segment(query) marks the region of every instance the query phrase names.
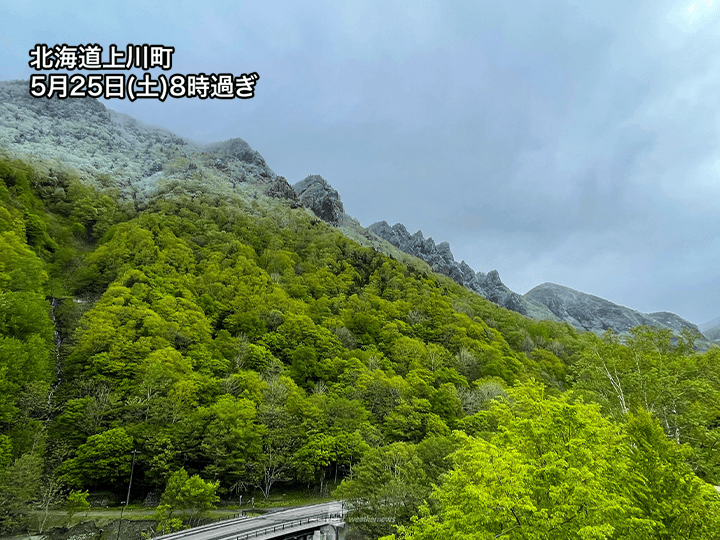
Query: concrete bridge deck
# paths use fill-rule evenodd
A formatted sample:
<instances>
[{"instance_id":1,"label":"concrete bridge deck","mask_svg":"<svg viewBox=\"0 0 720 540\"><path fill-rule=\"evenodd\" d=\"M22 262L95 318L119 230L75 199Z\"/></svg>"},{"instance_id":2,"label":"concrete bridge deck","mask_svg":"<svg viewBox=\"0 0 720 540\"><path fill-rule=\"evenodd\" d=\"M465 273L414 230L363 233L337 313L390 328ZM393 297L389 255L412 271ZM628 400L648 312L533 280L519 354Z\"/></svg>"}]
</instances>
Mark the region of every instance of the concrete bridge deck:
<instances>
[{"instance_id":1,"label":"concrete bridge deck","mask_svg":"<svg viewBox=\"0 0 720 540\"><path fill-rule=\"evenodd\" d=\"M297 540L312 539L335 540L340 538L344 523L344 510L341 502L331 502L279 511L252 518L243 517L210 524L161 536L156 538L162 540L272 540Z\"/></svg>"}]
</instances>

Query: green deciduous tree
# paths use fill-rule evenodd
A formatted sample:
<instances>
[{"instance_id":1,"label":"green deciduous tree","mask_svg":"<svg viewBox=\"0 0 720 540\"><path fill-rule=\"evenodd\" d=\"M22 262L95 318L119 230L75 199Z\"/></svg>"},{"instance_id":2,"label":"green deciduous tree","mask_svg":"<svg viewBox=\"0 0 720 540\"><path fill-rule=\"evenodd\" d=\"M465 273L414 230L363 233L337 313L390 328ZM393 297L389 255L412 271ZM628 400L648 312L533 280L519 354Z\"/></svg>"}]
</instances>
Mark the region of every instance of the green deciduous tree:
<instances>
[{"instance_id":1,"label":"green deciduous tree","mask_svg":"<svg viewBox=\"0 0 720 540\"><path fill-rule=\"evenodd\" d=\"M720 537L720 497L714 488L696 476L686 461L693 451L688 445L679 445L667 437L659 423L644 410L630 416L626 428L631 477L626 486L629 495L641 512L639 521L644 521L648 530L647 539L668 540L679 538L696 539L710 539Z\"/></svg>"},{"instance_id":2,"label":"green deciduous tree","mask_svg":"<svg viewBox=\"0 0 720 540\"><path fill-rule=\"evenodd\" d=\"M86 511L90 508L90 504L87 500L88 496L88 491L78 491L74 490L69 493L65 506L68 516L68 520L71 520L75 513Z\"/></svg>"},{"instance_id":3,"label":"green deciduous tree","mask_svg":"<svg viewBox=\"0 0 720 540\"><path fill-rule=\"evenodd\" d=\"M455 455L455 466L436 493L440 511L438 516L427 514L413 527L406 531L407 538L451 537L474 534L476 538L492 538L500 535L532 539L566 538L574 535L581 538L602 538L613 533L613 524L624 518L624 501L617 496L616 482L624 464L619 453L620 437L616 428L601 417L596 406L570 402L567 398L546 398L539 386L526 386L511 391L512 402L493 405L490 413L501 428L488 441L464 436L463 448Z\"/></svg>"},{"instance_id":4,"label":"green deciduous tree","mask_svg":"<svg viewBox=\"0 0 720 540\"><path fill-rule=\"evenodd\" d=\"M199 413L209 420L202 443L203 452L211 461L203 473L214 478L222 479L223 485L228 486L236 482L239 476L245 472L248 462L254 459L261 451L262 443L263 428L255 422L256 416L256 409L254 403L247 399L225 395L220 397L216 403L210 407L202 409Z\"/></svg>"},{"instance_id":5,"label":"green deciduous tree","mask_svg":"<svg viewBox=\"0 0 720 540\"><path fill-rule=\"evenodd\" d=\"M170 476L164 492L161 498L161 505L167 505L170 509L169 519L173 511L180 510L190 511L189 519L192 519L206 511L214 508L219 499L216 492L220 482L213 482L205 481L198 475L189 476L183 467Z\"/></svg>"},{"instance_id":6,"label":"green deciduous tree","mask_svg":"<svg viewBox=\"0 0 720 540\"><path fill-rule=\"evenodd\" d=\"M502 537L545 540L575 538L591 539L618 538L642 540L680 538L716 538L719 499L717 493L694 475L685 462L686 450L664 435L660 426L645 413L631 419L624 436L621 428L602 417L598 406L575 401L569 393L558 397L546 396L541 385L526 384L508 391L509 400L493 402L488 412L479 414L487 417L485 439L460 435L463 445L453 457L454 467L433 494L433 506L425 505L418 520L412 525L399 528L400 537L410 540L464 537L487 539Z\"/></svg>"},{"instance_id":7,"label":"green deciduous tree","mask_svg":"<svg viewBox=\"0 0 720 540\"><path fill-rule=\"evenodd\" d=\"M676 337L669 330L644 327L631 329L630 335L623 344L618 337L609 332L586 349L575 366L576 389L590 392L590 397L601 403L605 412L621 422L629 413L646 410L659 420L667 435L679 443L690 442L700 451L692 457L699 473L708 480L718 482L720 467L716 449L720 441L718 426L719 413L711 404L720 399L720 373L716 365L717 352L712 350L704 354L694 353L692 346L694 335L687 333Z\"/></svg>"},{"instance_id":8,"label":"green deciduous tree","mask_svg":"<svg viewBox=\"0 0 720 540\"><path fill-rule=\"evenodd\" d=\"M61 480L71 487L97 487L118 486L125 483L129 479L131 463L131 452L133 448L133 438L122 428L116 428L96 435L90 436L87 441L79 447L76 456L62 464L58 470L61 475Z\"/></svg>"}]
</instances>

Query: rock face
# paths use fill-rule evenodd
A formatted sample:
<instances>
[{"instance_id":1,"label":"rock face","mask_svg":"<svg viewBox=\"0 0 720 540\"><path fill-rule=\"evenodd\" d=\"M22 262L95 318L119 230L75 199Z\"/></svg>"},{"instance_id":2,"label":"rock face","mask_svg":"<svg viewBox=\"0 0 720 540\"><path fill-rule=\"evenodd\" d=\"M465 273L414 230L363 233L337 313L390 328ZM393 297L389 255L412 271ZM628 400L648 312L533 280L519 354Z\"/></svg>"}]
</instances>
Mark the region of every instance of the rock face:
<instances>
[{"instance_id":1,"label":"rock face","mask_svg":"<svg viewBox=\"0 0 720 540\"><path fill-rule=\"evenodd\" d=\"M259 152L253 150L247 142L240 138L234 138L225 141L208 144L203 147L204 151L210 153L217 154L227 159L220 161L223 163L228 159L240 161L254 168L257 176L271 182L277 176L267 165L264 159Z\"/></svg>"},{"instance_id":2,"label":"rock face","mask_svg":"<svg viewBox=\"0 0 720 540\"><path fill-rule=\"evenodd\" d=\"M451 278L458 283L501 306L524 315L529 315L533 311L548 311L542 306L529 306L522 296L512 291L501 282L498 271L494 270L486 274L474 271L465 261L456 262L447 242L442 242L436 245L432 238L425 239L421 230L411 235L403 224L398 223L391 227L385 220L373 224L367 229L401 250L422 259L432 266L434 271L441 273ZM555 318L550 314L545 312L546 318Z\"/></svg>"},{"instance_id":3,"label":"rock face","mask_svg":"<svg viewBox=\"0 0 720 540\"><path fill-rule=\"evenodd\" d=\"M293 188L301 205L312 210L318 217L335 226L339 225L342 221L344 210L339 194L326 180L319 175L310 175L303 180L295 184Z\"/></svg>"},{"instance_id":4,"label":"rock face","mask_svg":"<svg viewBox=\"0 0 720 540\"><path fill-rule=\"evenodd\" d=\"M528 315L528 308L521 295L510 290L507 286L502 283L497 270L493 270L484 275L480 271L476 275L477 291L489 300L510 310L526 315Z\"/></svg>"},{"instance_id":5,"label":"rock face","mask_svg":"<svg viewBox=\"0 0 720 540\"><path fill-rule=\"evenodd\" d=\"M653 312L646 315L656 321L661 325L672 330L677 333L681 332L685 327L693 330L700 331L697 325L693 324L673 313L664 311L662 312Z\"/></svg>"},{"instance_id":6,"label":"rock face","mask_svg":"<svg viewBox=\"0 0 720 540\"><path fill-rule=\"evenodd\" d=\"M574 326L598 333L611 329L618 333L626 332L635 326L644 325L655 327L669 328L675 332L679 332L684 328L698 331L697 326L672 313L660 312L645 314L619 305L604 299L559 285L550 283L545 283L536 287L523 296L536 303L541 303L548 307L558 318L569 323Z\"/></svg>"},{"instance_id":7,"label":"rock face","mask_svg":"<svg viewBox=\"0 0 720 540\"><path fill-rule=\"evenodd\" d=\"M291 201L297 204L298 198L296 192L289 184L287 180L282 176L277 176L268 187L265 194L273 198L286 199Z\"/></svg>"}]
</instances>

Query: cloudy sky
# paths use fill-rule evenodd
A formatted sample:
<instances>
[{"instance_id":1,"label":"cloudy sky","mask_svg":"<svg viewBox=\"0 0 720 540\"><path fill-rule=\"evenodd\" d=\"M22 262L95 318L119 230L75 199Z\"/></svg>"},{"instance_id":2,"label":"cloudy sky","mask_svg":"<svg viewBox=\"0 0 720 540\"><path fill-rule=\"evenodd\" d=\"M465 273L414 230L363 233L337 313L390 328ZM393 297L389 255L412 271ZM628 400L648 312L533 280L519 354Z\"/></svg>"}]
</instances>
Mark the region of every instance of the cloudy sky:
<instances>
[{"instance_id":1,"label":"cloudy sky","mask_svg":"<svg viewBox=\"0 0 720 540\"><path fill-rule=\"evenodd\" d=\"M672 311L698 324L720 315L720 145L720 0L554 1L309 1L221 2L175 1L162 8L157 2L0 1L0 79L30 78L28 51L37 43L79 45L161 44L175 47L172 73L259 73L253 100L111 101L109 107L202 143L240 137L261 153L274 171L294 183L311 174L321 174L340 192L347 211L366 226L383 219L450 243L455 257L484 272L496 268L509 288L521 293L549 280L643 311Z\"/></svg>"}]
</instances>

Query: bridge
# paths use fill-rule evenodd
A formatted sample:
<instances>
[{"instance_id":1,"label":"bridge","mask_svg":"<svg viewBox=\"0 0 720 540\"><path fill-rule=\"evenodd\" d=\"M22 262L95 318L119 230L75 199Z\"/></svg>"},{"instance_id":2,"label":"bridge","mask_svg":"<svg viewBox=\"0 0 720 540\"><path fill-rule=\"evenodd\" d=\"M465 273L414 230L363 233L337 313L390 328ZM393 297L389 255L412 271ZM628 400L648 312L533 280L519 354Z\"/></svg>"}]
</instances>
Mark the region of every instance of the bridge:
<instances>
[{"instance_id":1,"label":"bridge","mask_svg":"<svg viewBox=\"0 0 720 540\"><path fill-rule=\"evenodd\" d=\"M156 538L162 540L317 540L340 540L344 535L344 510L341 502L331 502L268 513L257 517L242 517L210 524L161 536Z\"/></svg>"}]
</instances>

